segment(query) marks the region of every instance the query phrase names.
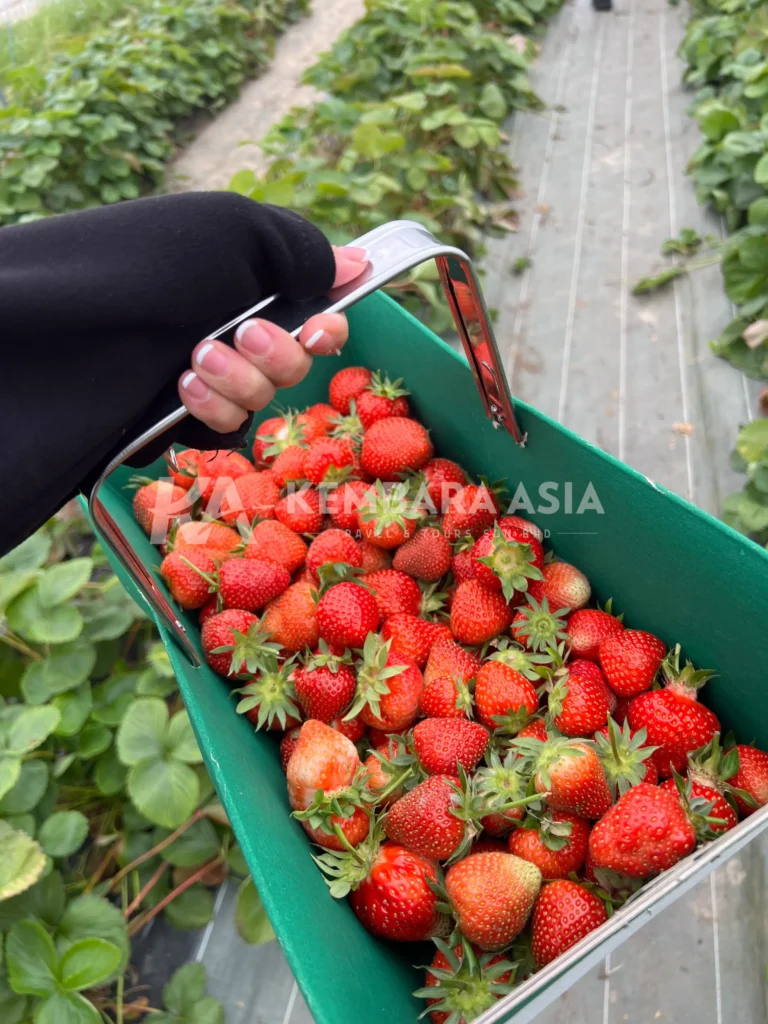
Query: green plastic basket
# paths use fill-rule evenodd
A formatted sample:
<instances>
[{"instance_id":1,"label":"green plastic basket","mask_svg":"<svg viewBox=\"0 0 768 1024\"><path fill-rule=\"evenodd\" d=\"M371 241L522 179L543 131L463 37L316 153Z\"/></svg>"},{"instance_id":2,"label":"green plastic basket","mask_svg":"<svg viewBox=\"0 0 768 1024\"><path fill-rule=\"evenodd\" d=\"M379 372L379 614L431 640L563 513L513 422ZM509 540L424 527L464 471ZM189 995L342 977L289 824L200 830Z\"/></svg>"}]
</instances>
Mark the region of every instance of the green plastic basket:
<instances>
[{"instance_id":1,"label":"green plastic basket","mask_svg":"<svg viewBox=\"0 0 768 1024\"><path fill-rule=\"evenodd\" d=\"M768 554L729 528L522 403L517 403L519 425L529 434L526 448L488 420L466 360L384 295L376 292L349 310L350 339L341 359L318 360L308 380L279 396L281 404L299 407L326 399L329 379L343 364L362 364L406 379L416 415L430 427L438 454L457 460L473 474L510 480L510 490L533 505L523 512L547 531L558 554L587 572L599 601L612 597L631 625L654 632L668 643L681 642L685 656L719 674L707 687L705 701L740 738L768 748L768 628ZM299 824L291 818L275 737L256 733L246 718L236 715L228 684L204 666L196 669L160 627L208 769L240 843L275 930L317 1024L409 1024L425 1007L410 994L424 981L410 964L424 961L429 952L374 940L358 923L346 901L334 901L310 856L311 848ZM768 806L649 885L639 898L477 1020L524 1023L641 925L768 825ZM133 519L125 468L114 473L100 495L108 511L145 565L158 565L159 556ZM115 560L116 571L140 602L144 600ZM199 651L195 620L183 619ZM153 468L155 476L163 475L165 464L160 460Z\"/></svg>"}]
</instances>

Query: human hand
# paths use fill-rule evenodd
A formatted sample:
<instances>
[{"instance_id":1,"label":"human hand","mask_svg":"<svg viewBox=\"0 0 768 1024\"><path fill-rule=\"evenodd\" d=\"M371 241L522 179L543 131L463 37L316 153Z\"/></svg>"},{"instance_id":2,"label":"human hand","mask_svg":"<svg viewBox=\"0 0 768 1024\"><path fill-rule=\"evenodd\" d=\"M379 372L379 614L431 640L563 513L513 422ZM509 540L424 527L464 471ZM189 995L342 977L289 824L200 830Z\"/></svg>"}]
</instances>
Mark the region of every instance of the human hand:
<instances>
[{"instance_id":1,"label":"human hand","mask_svg":"<svg viewBox=\"0 0 768 1024\"><path fill-rule=\"evenodd\" d=\"M250 412L262 409L272 401L278 388L292 386L304 379L311 367L313 357L339 353L348 338L348 325L344 314L317 314L309 319L296 339L283 329L263 319L250 319L239 325L235 335L234 348L218 340L204 339L193 349L192 366L179 377L179 396L190 414L218 433L237 431ZM334 286L346 284L360 275L368 264L365 250L353 247L334 248L336 271Z\"/></svg>"}]
</instances>

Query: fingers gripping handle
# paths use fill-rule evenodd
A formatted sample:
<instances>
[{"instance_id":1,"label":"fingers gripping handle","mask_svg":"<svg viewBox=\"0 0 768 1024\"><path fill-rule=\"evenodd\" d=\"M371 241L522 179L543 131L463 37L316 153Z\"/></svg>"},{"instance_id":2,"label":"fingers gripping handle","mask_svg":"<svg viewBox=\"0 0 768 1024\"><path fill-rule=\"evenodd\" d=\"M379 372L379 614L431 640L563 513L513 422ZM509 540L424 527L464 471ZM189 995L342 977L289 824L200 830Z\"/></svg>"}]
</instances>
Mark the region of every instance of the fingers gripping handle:
<instances>
[{"instance_id":1,"label":"fingers gripping handle","mask_svg":"<svg viewBox=\"0 0 768 1024\"><path fill-rule=\"evenodd\" d=\"M277 295L264 299L225 324L210 336L230 341L238 324L256 315L275 323L296 337L310 316L323 312L340 312L417 266L431 259L435 260L446 297L487 414L497 428L506 429L521 446L526 440L516 421L513 403L478 280L469 258L459 249L441 244L426 228L412 221L395 221L367 233L349 244L366 249L370 261L362 275L324 296L300 302L291 301ZM109 475L146 445L168 431L187 415L186 409L181 406L125 447L107 466L93 487L89 500L89 510L96 528L182 648L196 666L202 662L174 609L148 569L144 566L99 498L99 489Z\"/></svg>"}]
</instances>

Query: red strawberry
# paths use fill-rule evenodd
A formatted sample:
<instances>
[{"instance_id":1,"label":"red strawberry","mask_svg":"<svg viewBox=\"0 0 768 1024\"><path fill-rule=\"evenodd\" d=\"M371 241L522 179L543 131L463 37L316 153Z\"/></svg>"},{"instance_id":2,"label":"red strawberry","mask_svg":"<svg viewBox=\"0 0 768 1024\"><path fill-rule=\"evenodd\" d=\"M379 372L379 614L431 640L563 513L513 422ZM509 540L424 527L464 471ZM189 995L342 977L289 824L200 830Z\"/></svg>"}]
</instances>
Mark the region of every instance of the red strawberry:
<instances>
[{"instance_id":1,"label":"red strawberry","mask_svg":"<svg viewBox=\"0 0 768 1024\"><path fill-rule=\"evenodd\" d=\"M489 589L502 592L506 600L514 605L525 601L525 593L533 583L542 579L542 571L544 567L544 555L542 545L528 533L508 524L505 518L501 518L477 540L472 551L472 557L475 564L475 577Z\"/></svg>"},{"instance_id":2,"label":"red strawberry","mask_svg":"<svg viewBox=\"0 0 768 1024\"><path fill-rule=\"evenodd\" d=\"M523 517L516 515L508 515L503 518L506 524L516 527L534 537L538 542L543 544L544 538L544 534L540 527Z\"/></svg>"},{"instance_id":3,"label":"red strawberry","mask_svg":"<svg viewBox=\"0 0 768 1024\"><path fill-rule=\"evenodd\" d=\"M566 630L567 642L573 656L594 661L598 661L600 644L608 635L624 630L624 625L619 619L603 610L584 608L573 613L569 618Z\"/></svg>"},{"instance_id":4,"label":"red strawberry","mask_svg":"<svg viewBox=\"0 0 768 1024\"><path fill-rule=\"evenodd\" d=\"M275 563L249 559L233 559L224 563L216 574L210 578L214 586L219 591L223 607L257 611L286 590L290 583L290 575L284 567Z\"/></svg>"},{"instance_id":5,"label":"red strawberry","mask_svg":"<svg viewBox=\"0 0 768 1024\"><path fill-rule=\"evenodd\" d=\"M520 729L537 710L539 701L537 693L531 682L520 672L503 662L503 654L499 654L484 662L477 676L474 695L479 719L486 727L492 730L502 729L506 735L517 733Z\"/></svg>"},{"instance_id":6,"label":"red strawberry","mask_svg":"<svg viewBox=\"0 0 768 1024\"><path fill-rule=\"evenodd\" d=\"M658 782L658 773L651 757L655 748L646 745L647 737L646 731L633 732L626 723L620 729L613 718L609 717L607 724L595 734L596 748L604 769L609 786L615 799L617 795L622 795L632 786L644 782L654 785Z\"/></svg>"},{"instance_id":7,"label":"red strawberry","mask_svg":"<svg viewBox=\"0 0 768 1024\"><path fill-rule=\"evenodd\" d=\"M551 962L609 919L603 902L598 896L574 882L566 880L558 880L544 885L534 910L532 926L532 949L536 966L542 967Z\"/></svg>"},{"instance_id":8,"label":"red strawberry","mask_svg":"<svg viewBox=\"0 0 768 1024\"><path fill-rule=\"evenodd\" d=\"M274 516L276 506L280 498L280 490L271 473L250 472L231 482L221 497L219 508L219 517L231 525L241 522L249 526L255 519L266 519Z\"/></svg>"},{"instance_id":9,"label":"red strawberry","mask_svg":"<svg viewBox=\"0 0 768 1024\"><path fill-rule=\"evenodd\" d=\"M472 695L468 686L459 678L445 676L435 678L425 686L421 696L419 710L427 718L434 718L438 719L449 718L465 719L471 716L473 706Z\"/></svg>"},{"instance_id":10,"label":"red strawberry","mask_svg":"<svg viewBox=\"0 0 768 1024\"><path fill-rule=\"evenodd\" d=\"M510 625L512 614L502 594L488 590L478 580L471 580L461 584L457 589L451 607L451 630L458 641L472 645L479 645L505 631Z\"/></svg>"},{"instance_id":11,"label":"red strawberry","mask_svg":"<svg viewBox=\"0 0 768 1024\"><path fill-rule=\"evenodd\" d=\"M304 565L308 546L290 528L275 520L265 520L254 527L244 552L245 559L252 558L256 560L274 562L281 565L291 574Z\"/></svg>"},{"instance_id":12,"label":"red strawberry","mask_svg":"<svg viewBox=\"0 0 768 1024\"><path fill-rule=\"evenodd\" d=\"M501 758L497 750L491 748L487 766L479 768L474 778L476 790L481 803L483 816L481 820L484 829L490 834L497 836L506 835L514 825L523 820L527 804L532 803L531 798L526 795L529 779L521 770L516 752L509 751Z\"/></svg>"},{"instance_id":13,"label":"red strawberry","mask_svg":"<svg viewBox=\"0 0 768 1024\"><path fill-rule=\"evenodd\" d=\"M516 965L508 961L503 954L479 953L466 943L453 947L435 938L438 949L426 974L426 986L415 993L417 997L427 998L432 1024L468 1024L501 997L511 991Z\"/></svg>"},{"instance_id":14,"label":"red strawberry","mask_svg":"<svg viewBox=\"0 0 768 1024\"><path fill-rule=\"evenodd\" d=\"M543 579L531 582L528 589L530 594L540 602L546 597L551 610L567 609L574 613L585 607L591 597L591 588L587 577L576 568L568 563L560 561L551 561L543 567Z\"/></svg>"},{"instance_id":15,"label":"red strawberry","mask_svg":"<svg viewBox=\"0 0 768 1024\"><path fill-rule=\"evenodd\" d=\"M499 515L499 503L493 491L485 485L467 485L450 500L443 522L443 531L448 540L455 540L468 534L476 539L492 526Z\"/></svg>"},{"instance_id":16,"label":"red strawberry","mask_svg":"<svg viewBox=\"0 0 768 1024\"><path fill-rule=\"evenodd\" d=\"M428 775L446 775L458 777L459 765L467 772L471 772L485 753L489 737L488 731L482 726L465 718L427 718L417 724L412 730L412 738L415 751L422 767Z\"/></svg>"},{"instance_id":17,"label":"red strawberry","mask_svg":"<svg viewBox=\"0 0 768 1024\"><path fill-rule=\"evenodd\" d=\"M139 487L134 494L132 506L134 515L144 532L157 544L165 541L172 523L176 518L188 514L191 508L192 501L185 488L175 485L169 480L156 480Z\"/></svg>"},{"instance_id":18,"label":"red strawberry","mask_svg":"<svg viewBox=\"0 0 768 1024\"><path fill-rule=\"evenodd\" d=\"M310 442L330 433L333 422L338 413L334 407L326 403L315 403L307 408L304 412L298 415L297 421L303 426L306 440Z\"/></svg>"},{"instance_id":19,"label":"red strawberry","mask_svg":"<svg viewBox=\"0 0 768 1024\"><path fill-rule=\"evenodd\" d=\"M275 507L275 518L296 534L316 534L321 531L324 521L324 515L322 509L322 497L319 490L311 487L303 486L295 490L290 491L278 501Z\"/></svg>"},{"instance_id":20,"label":"red strawberry","mask_svg":"<svg viewBox=\"0 0 768 1024\"><path fill-rule=\"evenodd\" d=\"M184 557L176 553L170 553L163 560L160 567L160 574L167 583L172 596L182 608L191 610L202 607L209 599L211 591L208 580L186 562L191 562L204 573L209 574L216 571L216 562L203 551L192 551Z\"/></svg>"},{"instance_id":21,"label":"red strawberry","mask_svg":"<svg viewBox=\"0 0 768 1024\"><path fill-rule=\"evenodd\" d=\"M273 653L268 652L259 656L259 663L256 677L234 692L241 694L241 699L236 707L237 714L245 714L257 729L284 730L295 727L300 722L300 712L296 699L294 684L295 667L292 661L286 661L281 664ZM247 642L254 643L250 633Z\"/></svg>"},{"instance_id":22,"label":"red strawberry","mask_svg":"<svg viewBox=\"0 0 768 1024\"><path fill-rule=\"evenodd\" d=\"M215 560L221 562L233 557L241 546L242 541L238 533L226 525L216 522L207 522L189 521L179 525L172 538L172 548L175 553L189 557L192 552L202 551Z\"/></svg>"},{"instance_id":23,"label":"red strawberry","mask_svg":"<svg viewBox=\"0 0 768 1024\"><path fill-rule=\"evenodd\" d=\"M361 480L344 481L338 486L328 491L326 501L326 508L335 527L353 533L359 530L358 524L357 513L361 505L363 505L371 490L371 485Z\"/></svg>"},{"instance_id":24,"label":"red strawberry","mask_svg":"<svg viewBox=\"0 0 768 1024\"><path fill-rule=\"evenodd\" d=\"M546 741L548 737L546 726L542 718L538 718L533 720L521 729L517 735L517 739L531 738Z\"/></svg>"},{"instance_id":25,"label":"red strawberry","mask_svg":"<svg viewBox=\"0 0 768 1024\"><path fill-rule=\"evenodd\" d=\"M363 441L361 456L362 468L373 477L386 481L397 480L399 475L410 470L419 470L432 456L434 450L427 430L417 421L403 417L390 417L376 421L366 432Z\"/></svg>"},{"instance_id":26,"label":"red strawberry","mask_svg":"<svg viewBox=\"0 0 768 1024\"><path fill-rule=\"evenodd\" d=\"M610 707L609 691L603 674L593 662L578 659L552 672L550 683L551 687L548 700L548 710L557 729L565 735L587 737L607 724Z\"/></svg>"},{"instance_id":27,"label":"red strawberry","mask_svg":"<svg viewBox=\"0 0 768 1024\"><path fill-rule=\"evenodd\" d=\"M279 454L270 467L275 481L280 488L284 488L291 483L298 483L306 479L304 466L308 448L304 445L290 445Z\"/></svg>"},{"instance_id":28,"label":"red strawberry","mask_svg":"<svg viewBox=\"0 0 768 1024\"><path fill-rule=\"evenodd\" d=\"M472 844L471 853L482 853L487 852L504 853L508 853L507 842L503 839L486 838L481 836L481 838L477 840Z\"/></svg>"},{"instance_id":29,"label":"red strawberry","mask_svg":"<svg viewBox=\"0 0 768 1024\"><path fill-rule=\"evenodd\" d=\"M612 689L621 696L634 696L650 688L667 650L661 640L649 633L633 630L622 630L610 633L600 644L599 653L600 664Z\"/></svg>"},{"instance_id":30,"label":"red strawberry","mask_svg":"<svg viewBox=\"0 0 768 1024\"><path fill-rule=\"evenodd\" d=\"M329 385L329 400L334 409L346 416L350 410L350 403L356 400L363 391L369 384L373 376L371 371L362 367L345 367L333 376Z\"/></svg>"},{"instance_id":31,"label":"red strawberry","mask_svg":"<svg viewBox=\"0 0 768 1024\"><path fill-rule=\"evenodd\" d=\"M202 626L201 638L206 660L213 671L222 676L235 675L243 670L243 658L233 666L232 661L233 648L238 636L247 635L252 626L258 627L258 618L252 613L240 610L231 609L209 617Z\"/></svg>"},{"instance_id":32,"label":"red strawberry","mask_svg":"<svg viewBox=\"0 0 768 1024\"><path fill-rule=\"evenodd\" d=\"M187 449L181 452L175 453L176 466L174 468L166 452L166 461L169 475L174 483L185 490L190 490L195 482L197 475L197 465L201 452L197 449Z\"/></svg>"},{"instance_id":33,"label":"red strawberry","mask_svg":"<svg viewBox=\"0 0 768 1024\"><path fill-rule=\"evenodd\" d=\"M381 481L377 481L375 488L370 489L366 498L358 507L357 522L359 531L364 539L375 546L390 550L401 545L412 536L416 529L421 513L410 500L407 484L396 484L385 490Z\"/></svg>"},{"instance_id":34,"label":"red strawberry","mask_svg":"<svg viewBox=\"0 0 768 1024\"><path fill-rule=\"evenodd\" d=\"M394 569L383 569L364 576L363 581L374 597L382 618L386 618L404 613L415 616L419 614L421 607L422 595L418 584L409 576Z\"/></svg>"},{"instance_id":35,"label":"red strawberry","mask_svg":"<svg viewBox=\"0 0 768 1024\"><path fill-rule=\"evenodd\" d=\"M684 780L678 774L677 778L671 778L662 783L659 788L669 792L679 799L699 840L709 840L735 827L738 822L738 815L722 794L714 787L692 779Z\"/></svg>"},{"instance_id":36,"label":"red strawberry","mask_svg":"<svg viewBox=\"0 0 768 1024\"><path fill-rule=\"evenodd\" d=\"M518 737L513 743L513 749L521 754L522 767L532 773L536 792L545 795L546 802L552 809L570 812L592 820L602 817L612 804L612 797L600 759L592 747L582 741L556 737L543 742L537 739Z\"/></svg>"},{"instance_id":37,"label":"red strawberry","mask_svg":"<svg viewBox=\"0 0 768 1024\"><path fill-rule=\"evenodd\" d=\"M272 417L262 422L257 428L253 448L253 460L258 465L272 465L277 457L288 448L294 446L304 446L308 440L305 429L305 424L298 421L297 415L293 412L288 412L284 416Z\"/></svg>"},{"instance_id":38,"label":"red strawberry","mask_svg":"<svg viewBox=\"0 0 768 1024\"><path fill-rule=\"evenodd\" d=\"M356 677L353 670L343 657L329 653L327 646L321 640L321 650L307 660L306 664L295 671L295 688L296 698L306 718L318 720L329 724L335 719L345 713L352 701L356 688Z\"/></svg>"},{"instance_id":39,"label":"red strawberry","mask_svg":"<svg viewBox=\"0 0 768 1024\"><path fill-rule=\"evenodd\" d=\"M407 417L409 413L409 407L407 399L408 391L400 387L402 379L392 381L386 376L376 370L365 389L359 393L356 399L356 411L366 431L375 421L390 417Z\"/></svg>"},{"instance_id":40,"label":"red strawberry","mask_svg":"<svg viewBox=\"0 0 768 1024\"><path fill-rule=\"evenodd\" d=\"M220 611L219 604L218 595L213 595L200 609L198 613L198 622L201 627L206 620L216 614Z\"/></svg>"},{"instance_id":41,"label":"red strawberry","mask_svg":"<svg viewBox=\"0 0 768 1024\"><path fill-rule=\"evenodd\" d=\"M370 544L368 541L362 540L360 544L362 559L362 565L365 573L377 572L378 570L392 567L392 558L388 551Z\"/></svg>"},{"instance_id":42,"label":"red strawberry","mask_svg":"<svg viewBox=\"0 0 768 1024\"><path fill-rule=\"evenodd\" d=\"M341 564L362 568L362 553L357 542L344 531L336 529L329 529L322 533L311 542L306 558L306 565L314 581L319 581L319 569L325 565Z\"/></svg>"},{"instance_id":43,"label":"red strawberry","mask_svg":"<svg viewBox=\"0 0 768 1024\"><path fill-rule=\"evenodd\" d=\"M289 761L298 743L298 739L300 734L300 727L297 726L286 732L280 742L280 761L283 772L286 773Z\"/></svg>"},{"instance_id":44,"label":"red strawberry","mask_svg":"<svg viewBox=\"0 0 768 1024\"><path fill-rule=\"evenodd\" d=\"M658 748L651 756L661 778L668 778L674 770L680 773L685 771L688 755L708 743L720 729L720 723L715 714L697 701L697 691L714 673L704 670L696 671L689 661L682 671L679 667L679 644L663 663L666 688L639 694L630 704L627 719L632 730L646 729L648 743Z\"/></svg>"},{"instance_id":45,"label":"red strawberry","mask_svg":"<svg viewBox=\"0 0 768 1024\"><path fill-rule=\"evenodd\" d=\"M470 854L447 871L445 886L463 935L484 950L494 951L506 948L525 926L539 892L541 884L541 874L535 865L509 854L495 853Z\"/></svg>"},{"instance_id":46,"label":"red strawberry","mask_svg":"<svg viewBox=\"0 0 768 1024\"><path fill-rule=\"evenodd\" d=\"M361 648L369 634L378 628L381 616L377 603L373 596L365 587L350 581L344 581L330 587L321 597L317 606L317 619L319 634L329 645L342 649L347 648Z\"/></svg>"},{"instance_id":47,"label":"red strawberry","mask_svg":"<svg viewBox=\"0 0 768 1024\"><path fill-rule=\"evenodd\" d=\"M452 552L451 545L439 529L432 527L424 527L418 531L396 551L393 564L396 569L416 578L429 582L436 582L451 568Z\"/></svg>"},{"instance_id":48,"label":"red strawberry","mask_svg":"<svg viewBox=\"0 0 768 1024\"><path fill-rule=\"evenodd\" d=\"M369 754L364 763L364 768L366 775L366 787L375 799L375 804L379 807L387 806L399 799L404 794L404 784L413 774L410 764L399 765L393 762L394 758L403 757L405 761L410 758L404 745L392 737L388 742L379 746Z\"/></svg>"},{"instance_id":49,"label":"red strawberry","mask_svg":"<svg viewBox=\"0 0 768 1024\"><path fill-rule=\"evenodd\" d=\"M303 462L304 476L314 485L339 483L350 476L359 475L354 447L349 441L341 439L323 438L314 442L310 445Z\"/></svg>"},{"instance_id":50,"label":"red strawberry","mask_svg":"<svg viewBox=\"0 0 768 1024\"><path fill-rule=\"evenodd\" d=\"M587 820L576 815L560 811L551 811L539 816L530 816L523 826L514 830L509 839L509 852L535 864L545 880L568 878L571 873L579 873L583 867L587 853L591 826Z\"/></svg>"},{"instance_id":51,"label":"red strawberry","mask_svg":"<svg viewBox=\"0 0 768 1024\"><path fill-rule=\"evenodd\" d=\"M477 578L476 570L477 566L473 558L471 549L456 552L453 556L451 562L451 569L457 586L463 582Z\"/></svg>"},{"instance_id":52,"label":"red strawberry","mask_svg":"<svg viewBox=\"0 0 768 1024\"><path fill-rule=\"evenodd\" d=\"M388 732L400 731L409 727L417 717L420 697L423 689L423 678L419 668L404 657L391 651L388 642L384 643L374 632L366 637L363 649L363 660L358 670L358 681L356 697L348 717L358 715L363 722L370 727Z\"/></svg>"},{"instance_id":53,"label":"red strawberry","mask_svg":"<svg viewBox=\"0 0 768 1024\"><path fill-rule=\"evenodd\" d=\"M527 604L517 610L512 621L512 634L517 641L532 651L543 651L550 648L557 648L559 643L566 638L566 611L563 609L551 611L546 597L539 603L533 596L528 595Z\"/></svg>"},{"instance_id":54,"label":"red strawberry","mask_svg":"<svg viewBox=\"0 0 768 1024\"><path fill-rule=\"evenodd\" d=\"M272 600L266 607L262 620L262 627L271 634L271 639L287 650L297 652L306 647L314 647L319 638L317 608L313 595L313 587L308 582L292 583L279 597Z\"/></svg>"},{"instance_id":55,"label":"red strawberry","mask_svg":"<svg viewBox=\"0 0 768 1024\"><path fill-rule=\"evenodd\" d=\"M466 801L455 778L439 775L429 777L394 803L389 809L383 824L384 829L388 837L419 855L437 860L447 860L468 847L476 831L464 808Z\"/></svg>"},{"instance_id":56,"label":"red strawberry","mask_svg":"<svg viewBox=\"0 0 768 1024\"><path fill-rule=\"evenodd\" d=\"M768 754L752 746L746 745L740 745L735 748L738 753L739 761L738 769L730 779L731 785L738 790L748 794L751 799L750 803L737 793L734 798L743 817L752 814L757 808L768 804Z\"/></svg>"},{"instance_id":57,"label":"red strawberry","mask_svg":"<svg viewBox=\"0 0 768 1024\"><path fill-rule=\"evenodd\" d=\"M335 729L344 735L354 743L360 742L363 738L366 732L366 725L358 718L347 719L345 718L335 718L329 724Z\"/></svg>"},{"instance_id":58,"label":"red strawberry","mask_svg":"<svg viewBox=\"0 0 768 1024\"><path fill-rule=\"evenodd\" d=\"M446 511L451 498L455 496L467 484L467 476L464 470L456 463L444 458L432 458L421 469L427 492L436 512L441 515Z\"/></svg>"},{"instance_id":59,"label":"red strawberry","mask_svg":"<svg viewBox=\"0 0 768 1024\"><path fill-rule=\"evenodd\" d=\"M669 868L692 851L696 844L695 832L676 795L644 782L627 791L593 828L590 838L590 853L595 865L636 878L644 878Z\"/></svg>"},{"instance_id":60,"label":"red strawberry","mask_svg":"<svg viewBox=\"0 0 768 1024\"><path fill-rule=\"evenodd\" d=\"M451 637L449 627L429 621L409 612L401 612L387 617L383 622L381 633L383 640L387 641L391 640L391 651L405 656L414 662L422 669L426 663L431 649L439 637Z\"/></svg>"},{"instance_id":61,"label":"red strawberry","mask_svg":"<svg viewBox=\"0 0 768 1024\"><path fill-rule=\"evenodd\" d=\"M424 673L425 685L440 676L448 676L460 679L466 683L475 678L480 668L480 661L475 655L468 652L448 636L437 639L431 648Z\"/></svg>"},{"instance_id":62,"label":"red strawberry","mask_svg":"<svg viewBox=\"0 0 768 1024\"><path fill-rule=\"evenodd\" d=\"M232 482L240 477L254 472L254 465L240 453L227 450L218 451L200 451L197 460L197 487L204 504L208 504L216 491L219 496L217 503L230 486Z\"/></svg>"}]
</instances>

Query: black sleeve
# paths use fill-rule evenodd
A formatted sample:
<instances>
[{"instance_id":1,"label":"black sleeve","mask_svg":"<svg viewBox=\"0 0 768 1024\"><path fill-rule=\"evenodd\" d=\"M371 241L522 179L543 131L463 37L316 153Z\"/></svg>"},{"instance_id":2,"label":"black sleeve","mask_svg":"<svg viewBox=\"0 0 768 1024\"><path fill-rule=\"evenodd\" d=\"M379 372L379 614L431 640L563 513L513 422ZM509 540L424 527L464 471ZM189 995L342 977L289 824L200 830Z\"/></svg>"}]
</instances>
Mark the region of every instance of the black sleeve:
<instances>
[{"instance_id":1,"label":"black sleeve","mask_svg":"<svg viewBox=\"0 0 768 1024\"><path fill-rule=\"evenodd\" d=\"M180 404L175 386L195 344L233 315L276 291L298 300L328 292L334 277L333 251L323 234L298 215L230 193L212 192L149 198L0 229L0 470L3 486L0 498L0 554L12 548L41 525L80 488L85 488L126 441ZM242 435L216 435L190 416L172 438L197 448L236 447Z\"/></svg>"}]
</instances>

